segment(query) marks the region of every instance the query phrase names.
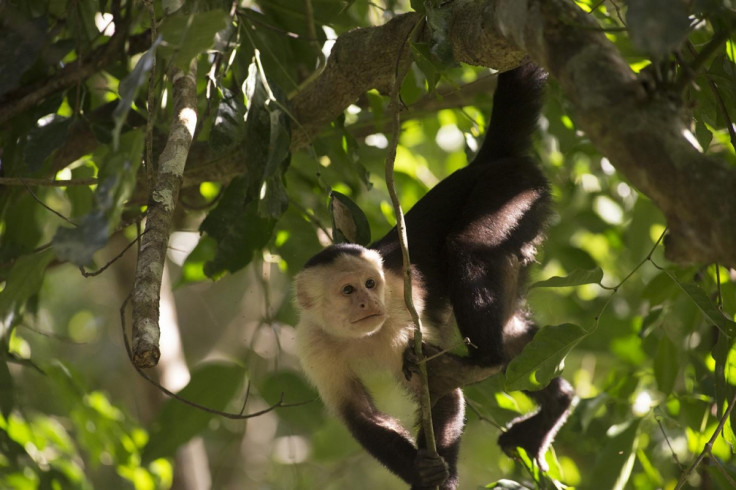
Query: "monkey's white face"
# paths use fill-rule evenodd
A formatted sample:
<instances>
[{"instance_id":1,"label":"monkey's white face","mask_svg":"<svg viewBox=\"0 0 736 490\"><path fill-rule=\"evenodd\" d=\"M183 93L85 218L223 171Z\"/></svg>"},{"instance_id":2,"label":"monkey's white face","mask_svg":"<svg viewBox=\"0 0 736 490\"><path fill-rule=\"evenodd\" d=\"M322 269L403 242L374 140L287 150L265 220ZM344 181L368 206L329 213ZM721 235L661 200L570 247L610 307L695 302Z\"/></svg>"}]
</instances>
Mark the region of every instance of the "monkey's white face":
<instances>
[{"instance_id":1,"label":"monkey's white face","mask_svg":"<svg viewBox=\"0 0 736 490\"><path fill-rule=\"evenodd\" d=\"M327 333L342 338L358 338L374 334L383 326L387 316L385 305L385 281L380 256L376 253L366 249L366 255L360 256L344 255L328 266L319 266L303 271L297 281L297 297L304 314L310 315Z\"/></svg>"},{"instance_id":2,"label":"monkey's white face","mask_svg":"<svg viewBox=\"0 0 736 490\"><path fill-rule=\"evenodd\" d=\"M386 318L386 313L384 305L384 284L382 274L378 271L371 267L362 267L358 270L337 275L334 283L325 296L323 310L325 317L325 327L338 326L337 330L329 332L339 336L360 337L375 333L383 324ZM330 318L335 318L338 322L331 322Z\"/></svg>"}]
</instances>

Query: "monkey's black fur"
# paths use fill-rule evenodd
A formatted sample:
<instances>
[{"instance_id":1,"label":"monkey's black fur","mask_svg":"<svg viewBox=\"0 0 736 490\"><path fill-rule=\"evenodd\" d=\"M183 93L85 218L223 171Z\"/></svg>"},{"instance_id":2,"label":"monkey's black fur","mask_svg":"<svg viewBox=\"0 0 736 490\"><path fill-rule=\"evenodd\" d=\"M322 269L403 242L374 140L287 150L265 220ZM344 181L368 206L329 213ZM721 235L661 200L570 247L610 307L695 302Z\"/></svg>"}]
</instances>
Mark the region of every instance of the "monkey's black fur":
<instances>
[{"instance_id":1,"label":"monkey's black fur","mask_svg":"<svg viewBox=\"0 0 736 490\"><path fill-rule=\"evenodd\" d=\"M532 63L499 75L492 113L484 143L473 161L435 186L405 215L412 265L420 280L424 306L423 315L430 327L446 327L449 310L453 313L461 335L472 342L467 359L447 354L428 364L433 404L434 428L438 435L438 452L447 464L449 476L440 487L453 490L457 485L456 465L464 414L464 400L458 387L502 370L533 336L536 328L529 320L522 303L524 269L533 259L536 245L540 242L548 215L550 200L547 181L533 159L527 154L540 112L546 74ZM386 466L416 488L427 483L421 472L437 466L424 460L412 441L386 421L386 416L375 409L366 392L361 400L344 400L340 413L356 439ZM546 389L530 394L540 405L540 411L516 420L498 441L507 452L520 445L545 468L543 456L553 437L566 418L572 399L572 389L566 381L557 377ZM402 260L396 228L368 247L381 254L385 273L401 276ZM307 268L332 263L342 254L359 255L361 248L354 245L335 245L318 254L307 263ZM422 448L424 437L420 430L417 445Z\"/></svg>"}]
</instances>

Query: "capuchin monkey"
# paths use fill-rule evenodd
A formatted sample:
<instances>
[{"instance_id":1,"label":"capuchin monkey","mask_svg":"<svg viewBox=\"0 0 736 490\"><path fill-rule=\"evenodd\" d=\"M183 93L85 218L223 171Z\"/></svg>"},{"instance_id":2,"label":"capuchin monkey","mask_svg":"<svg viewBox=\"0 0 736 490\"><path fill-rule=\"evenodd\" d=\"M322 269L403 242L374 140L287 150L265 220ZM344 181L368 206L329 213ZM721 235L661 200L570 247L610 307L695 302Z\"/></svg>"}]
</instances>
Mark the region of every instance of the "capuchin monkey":
<instances>
[{"instance_id":1,"label":"capuchin monkey","mask_svg":"<svg viewBox=\"0 0 736 490\"><path fill-rule=\"evenodd\" d=\"M297 330L297 349L307 377L315 384L326 406L341 418L355 438L386 467L416 489L439 487L446 490L458 488L457 459L464 424L465 406L461 386L477 382L502 371L537 331L522 301L524 268L532 262L547 220L550 200L547 181L533 160L527 155L541 108L546 73L531 63L499 75L489 127L483 144L473 161L435 186L405 215L411 260L414 302L423 321L424 354L440 354L427 363L437 455L424 450L424 434L420 428L416 441L397 420L377 409L361 378L367 371L388 370L414 394L418 391L416 357L412 354L413 322L405 306L400 245L396 228L367 248L353 244L339 244L328 247L310 259L296 278L296 299L301 315ZM569 413L574 391L567 381L557 377L543 390L528 393L539 405L539 410L512 421L499 438L499 445L509 454L519 446L546 471L545 453ZM470 341L467 357L444 352L449 330L456 328Z\"/></svg>"}]
</instances>

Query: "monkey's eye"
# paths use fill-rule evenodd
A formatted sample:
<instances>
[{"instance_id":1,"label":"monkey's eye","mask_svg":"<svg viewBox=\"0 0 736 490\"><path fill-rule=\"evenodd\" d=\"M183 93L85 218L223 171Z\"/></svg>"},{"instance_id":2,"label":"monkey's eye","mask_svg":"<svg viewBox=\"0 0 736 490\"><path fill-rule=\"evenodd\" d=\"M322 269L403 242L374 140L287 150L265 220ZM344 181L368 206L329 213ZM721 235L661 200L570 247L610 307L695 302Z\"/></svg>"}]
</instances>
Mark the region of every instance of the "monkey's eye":
<instances>
[{"instance_id":1,"label":"monkey's eye","mask_svg":"<svg viewBox=\"0 0 736 490\"><path fill-rule=\"evenodd\" d=\"M371 279L368 279L365 283L365 287L368 289L373 289L376 285L376 284L375 280Z\"/></svg>"},{"instance_id":2,"label":"monkey's eye","mask_svg":"<svg viewBox=\"0 0 736 490\"><path fill-rule=\"evenodd\" d=\"M343 286L342 291L343 294L348 295L352 294L354 292L354 288L353 286L348 284L348 285Z\"/></svg>"}]
</instances>

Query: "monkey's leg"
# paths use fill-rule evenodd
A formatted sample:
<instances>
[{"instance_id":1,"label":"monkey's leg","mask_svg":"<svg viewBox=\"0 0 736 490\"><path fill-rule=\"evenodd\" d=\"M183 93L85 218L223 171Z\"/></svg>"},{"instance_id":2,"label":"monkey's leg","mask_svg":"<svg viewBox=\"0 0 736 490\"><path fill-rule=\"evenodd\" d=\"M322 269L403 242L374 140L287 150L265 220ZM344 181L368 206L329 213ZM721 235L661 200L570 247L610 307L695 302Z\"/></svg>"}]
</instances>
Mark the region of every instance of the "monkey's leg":
<instances>
[{"instance_id":1,"label":"monkey's leg","mask_svg":"<svg viewBox=\"0 0 736 490\"><path fill-rule=\"evenodd\" d=\"M487 367L472 363L469 358L459 356L452 353L442 351L439 347L423 342L423 351L427 359L427 367L430 396L433 404L458 388L480 382L501 371L501 365ZM415 390L419 388L413 384L418 382L418 378L412 381L413 374L418 373L418 360L414 350L413 339L403 353L403 369L405 378Z\"/></svg>"},{"instance_id":2,"label":"monkey's leg","mask_svg":"<svg viewBox=\"0 0 736 490\"><path fill-rule=\"evenodd\" d=\"M461 390L457 389L437 400L432 409L432 421L438 454L443 458L447 465L449 473L448 478L439 486L440 490L456 490L458 485L457 462L461 437L464 429L465 401ZM417 439L418 448L424 448L426 444L424 431L420 429ZM424 490L425 487L412 486L412 490ZM421 472L421 467L416 469Z\"/></svg>"},{"instance_id":3,"label":"monkey's leg","mask_svg":"<svg viewBox=\"0 0 736 490\"><path fill-rule=\"evenodd\" d=\"M524 392L539 404L539 410L522 416L512 421L508 426L508 430L499 437L498 442L502 449L507 453L511 452L517 447L523 447L529 457L535 459L542 470L547 471L548 467L544 459L545 452L549 447L554 437L569 415L574 394L572 386L563 378L559 377L552 380L549 385L541 390L533 392Z\"/></svg>"}]
</instances>

